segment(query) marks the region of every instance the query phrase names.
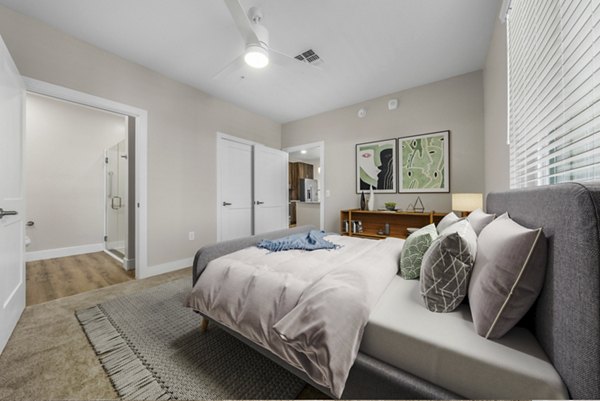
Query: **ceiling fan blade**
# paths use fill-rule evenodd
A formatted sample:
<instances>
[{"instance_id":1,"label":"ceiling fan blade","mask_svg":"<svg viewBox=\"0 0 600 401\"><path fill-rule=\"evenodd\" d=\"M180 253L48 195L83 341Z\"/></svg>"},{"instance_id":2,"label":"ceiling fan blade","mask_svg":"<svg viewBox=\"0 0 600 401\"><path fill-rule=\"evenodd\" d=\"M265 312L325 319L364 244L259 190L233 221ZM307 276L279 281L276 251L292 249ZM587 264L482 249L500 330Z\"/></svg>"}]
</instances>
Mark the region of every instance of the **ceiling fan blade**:
<instances>
[{"instance_id":1,"label":"ceiling fan blade","mask_svg":"<svg viewBox=\"0 0 600 401\"><path fill-rule=\"evenodd\" d=\"M236 58L211 78L214 80L223 80L231 76L232 74L237 73L243 76L244 69L246 65L244 58L243 54Z\"/></svg>"},{"instance_id":2,"label":"ceiling fan blade","mask_svg":"<svg viewBox=\"0 0 600 401\"><path fill-rule=\"evenodd\" d=\"M224 0L227 7L237 27L245 41L246 44L253 43L259 43L259 39L254 30L252 24L247 15L239 0Z\"/></svg>"},{"instance_id":3,"label":"ceiling fan blade","mask_svg":"<svg viewBox=\"0 0 600 401\"><path fill-rule=\"evenodd\" d=\"M282 66L287 67L295 66L306 71L322 71L322 69L315 65L302 61L273 49L269 47L269 56L270 60L274 63Z\"/></svg>"}]
</instances>

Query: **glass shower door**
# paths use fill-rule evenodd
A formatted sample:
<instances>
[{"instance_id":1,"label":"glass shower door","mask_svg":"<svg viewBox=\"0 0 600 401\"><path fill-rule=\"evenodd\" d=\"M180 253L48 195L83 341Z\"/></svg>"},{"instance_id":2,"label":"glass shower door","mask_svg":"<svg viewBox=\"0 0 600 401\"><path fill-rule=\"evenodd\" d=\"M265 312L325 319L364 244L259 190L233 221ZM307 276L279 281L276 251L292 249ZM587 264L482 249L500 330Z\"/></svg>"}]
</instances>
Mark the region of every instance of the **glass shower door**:
<instances>
[{"instance_id":1,"label":"glass shower door","mask_svg":"<svg viewBox=\"0 0 600 401\"><path fill-rule=\"evenodd\" d=\"M106 213L105 246L106 250L122 260L126 257L125 252L125 243L128 231L127 228L126 203L127 189L127 156L126 141L124 140L106 150L106 192L105 207Z\"/></svg>"}]
</instances>

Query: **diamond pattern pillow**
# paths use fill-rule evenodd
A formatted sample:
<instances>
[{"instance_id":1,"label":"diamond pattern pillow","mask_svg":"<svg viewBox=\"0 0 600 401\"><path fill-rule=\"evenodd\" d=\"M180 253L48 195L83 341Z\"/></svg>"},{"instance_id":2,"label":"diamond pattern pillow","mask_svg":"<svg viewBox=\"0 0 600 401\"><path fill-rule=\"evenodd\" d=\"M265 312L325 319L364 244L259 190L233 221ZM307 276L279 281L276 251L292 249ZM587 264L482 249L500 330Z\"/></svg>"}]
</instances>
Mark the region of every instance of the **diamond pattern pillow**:
<instances>
[{"instance_id":1,"label":"diamond pattern pillow","mask_svg":"<svg viewBox=\"0 0 600 401\"><path fill-rule=\"evenodd\" d=\"M450 312L457 308L466 296L471 272L475 260L477 249L477 235L468 221L463 220L453 224L443 231L440 235L431 245L423 257L421 268L420 285L421 295L427 308L434 312Z\"/></svg>"},{"instance_id":2,"label":"diamond pattern pillow","mask_svg":"<svg viewBox=\"0 0 600 401\"><path fill-rule=\"evenodd\" d=\"M438 236L436 228L434 224L430 224L412 233L406 240L402 249L400 264L400 276L405 279L416 279L419 277L423 256L432 243Z\"/></svg>"}]
</instances>

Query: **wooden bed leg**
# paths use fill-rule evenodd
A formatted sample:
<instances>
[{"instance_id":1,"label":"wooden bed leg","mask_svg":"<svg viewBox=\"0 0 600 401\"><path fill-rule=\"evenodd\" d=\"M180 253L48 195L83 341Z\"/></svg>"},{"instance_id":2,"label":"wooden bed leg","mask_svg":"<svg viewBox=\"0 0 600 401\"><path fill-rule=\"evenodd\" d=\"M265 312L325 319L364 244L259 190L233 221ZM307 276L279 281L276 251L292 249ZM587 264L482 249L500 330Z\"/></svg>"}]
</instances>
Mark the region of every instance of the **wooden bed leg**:
<instances>
[{"instance_id":1,"label":"wooden bed leg","mask_svg":"<svg viewBox=\"0 0 600 401\"><path fill-rule=\"evenodd\" d=\"M208 327L209 321L207 318L203 317L200 323L200 333L204 333L207 331Z\"/></svg>"}]
</instances>

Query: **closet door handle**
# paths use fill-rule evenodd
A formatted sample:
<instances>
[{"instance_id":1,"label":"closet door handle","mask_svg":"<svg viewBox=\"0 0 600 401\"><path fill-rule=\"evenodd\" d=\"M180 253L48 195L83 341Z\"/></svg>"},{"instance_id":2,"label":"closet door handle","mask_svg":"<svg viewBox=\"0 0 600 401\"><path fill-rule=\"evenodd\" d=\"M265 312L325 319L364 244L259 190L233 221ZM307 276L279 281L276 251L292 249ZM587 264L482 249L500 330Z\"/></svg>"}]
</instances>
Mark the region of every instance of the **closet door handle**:
<instances>
[{"instance_id":1,"label":"closet door handle","mask_svg":"<svg viewBox=\"0 0 600 401\"><path fill-rule=\"evenodd\" d=\"M222 205L225 206L230 206L233 204L228 202L223 202Z\"/></svg>"},{"instance_id":2,"label":"closet door handle","mask_svg":"<svg viewBox=\"0 0 600 401\"><path fill-rule=\"evenodd\" d=\"M256 205L260 205L264 204L264 202L258 201L256 201Z\"/></svg>"}]
</instances>

